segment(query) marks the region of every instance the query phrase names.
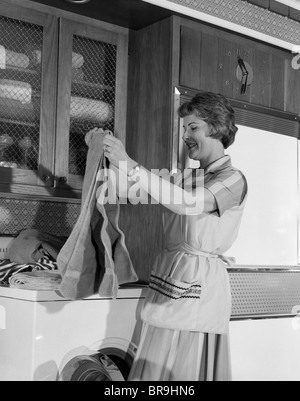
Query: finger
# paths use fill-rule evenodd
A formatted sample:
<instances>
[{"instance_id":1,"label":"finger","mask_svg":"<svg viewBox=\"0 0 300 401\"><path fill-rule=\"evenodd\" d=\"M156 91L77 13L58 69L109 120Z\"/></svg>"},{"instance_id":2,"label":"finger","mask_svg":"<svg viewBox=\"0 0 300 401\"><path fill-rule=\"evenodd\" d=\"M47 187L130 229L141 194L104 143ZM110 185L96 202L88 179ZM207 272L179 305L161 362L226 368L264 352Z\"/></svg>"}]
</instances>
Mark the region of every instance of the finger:
<instances>
[{"instance_id":1,"label":"finger","mask_svg":"<svg viewBox=\"0 0 300 401\"><path fill-rule=\"evenodd\" d=\"M119 139L109 134L108 134L104 136L104 138L108 138L111 142L116 143L122 143Z\"/></svg>"},{"instance_id":2,"label":"finger","mask_svg":"<svg viewBox=\"0 0 300 401\"><path fill-rule=\"evenodd\" d=\"M112 147L119 146L117 145L119 144L114 141L112 141L110 136L108 136L104 138L103 141L103 145L107 145L111 147Z\"/></svg>"},{"instance_id":3,"label":"finger","mask_svg":"<svg viewBox=\"0 0 300 401\"><path fill-rule=\"evenodd\" d=\"M103 133L104 132L102 128L95 127L95 128L90 131L91 132Z\"/></svg>"},{"instance_id":4,"label":"finger","mask_svg":"<svg viewBox=\"0 0 300 401\"><path fill-rule=\"evenodd\" d=\"M111 140L110 142L109 138L105 138L103 141L103 147L107 146L107 147L111 148L115 146L115 145Z\"/></svg>"}]
</instances>

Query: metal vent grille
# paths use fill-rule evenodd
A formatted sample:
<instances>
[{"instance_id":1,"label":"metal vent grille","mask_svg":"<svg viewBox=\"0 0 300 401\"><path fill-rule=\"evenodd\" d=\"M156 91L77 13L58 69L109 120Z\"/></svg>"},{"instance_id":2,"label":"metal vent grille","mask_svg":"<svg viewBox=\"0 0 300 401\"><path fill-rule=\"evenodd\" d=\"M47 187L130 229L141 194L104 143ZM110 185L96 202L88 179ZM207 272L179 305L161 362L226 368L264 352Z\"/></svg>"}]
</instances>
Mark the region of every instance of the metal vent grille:
<instances>
[{"instance_id":1,"label":"metal vent grille","mask_svg":"<svg viewBox=\"0 0 300 401\"><path fill-rule=\"evenodd\" d=\"M294 115L274 109L244 103L240 101L229 99L232 106L235 112L236 124L241 125L248 126L253 128L293 137L300 139L300 133L299 116ZM178 106L188 101L191 101L192 97L196 95L198 91L192 89L181 87L175 88L180 93L179 97Z\"/></svg>"},{"instance_id":2,"label":"metal vent grille","mask_svg":"<svg viewBox=\"0 0 300 401\"><path fill-rule=\"evenodd\" d=\"M41 83L41 65L43 38L43 28L39 26L6 17L0 17L0 167L19 168L33 170L38 170L39 148Z\"/></svg>"},{"instance_id":3,"label":"metal vent grille","mask_svg":"<svg viewBox=\"0 0 300 401\"><path fill-rule=\"evenodd\" d=\"M77 36L74 36L73 46L72 65L71 111L71 120L69 152L69 174L84 175L87 151L87 147L84 139L87 132L96 127L113 130L114 128L114 111L115 99L117 46Z\"/></svg>"},{"instance_id":4,"label":"metal vent grille","mask_svg":"<svg viewBox=\"0 0 300 401\"><path fill-rule=\"evenodd\" d=\"M300 270L260 269L256 270L242 269L237 271L229 269L232 297L232 318L243 318L281 315L286 316L292 315L296 306L300 311Z\"/></svg>"},{"instance_id":5,"label":"metal vent grille","mask_svg":"<svg viewBox=\"0 0 300 401\"><path fill-rule=\"evenodd\" d=\"M288 119L266 114L240 108L234 107L236 118L236 122L237 124L251 127L262 130L280 134L294 137L299 139L299 123L297 120L293 121Z\"/></svg>"}]
</instances>

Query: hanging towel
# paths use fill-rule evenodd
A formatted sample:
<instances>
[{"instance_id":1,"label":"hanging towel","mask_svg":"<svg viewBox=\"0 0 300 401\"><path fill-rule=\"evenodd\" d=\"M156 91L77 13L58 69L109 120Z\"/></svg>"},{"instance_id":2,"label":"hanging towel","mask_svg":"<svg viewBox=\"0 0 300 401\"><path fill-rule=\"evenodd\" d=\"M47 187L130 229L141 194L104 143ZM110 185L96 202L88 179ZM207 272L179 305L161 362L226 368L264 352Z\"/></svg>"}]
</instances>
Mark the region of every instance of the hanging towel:
<instances>
[{"instance_id":1,"label":"hanging towel","mask_svg":"<svg viewBox=\"0 0 300 401\"><path fill-rule=\"evenodd\" d=\"M133 268L131 260L125 244L124 234L118 226L119 210L119 204L116 194L114 204L100 205L99 200L104 198L103 192L114 194L116 190L105 166L106 160L103 153L103 134L96 130L92 130L86 136L86 142L89 147L86 166L86 172L83 185L81 213L69 238L57 257L58 268L62 275L62 282L60 290L63 296L73 299L81 299L94 294L98 292L100 296L112 298L116 298L119 284L135 282L138 278ZM107 185L103 185L105 179Z\"/></svg>"}]
</instances>

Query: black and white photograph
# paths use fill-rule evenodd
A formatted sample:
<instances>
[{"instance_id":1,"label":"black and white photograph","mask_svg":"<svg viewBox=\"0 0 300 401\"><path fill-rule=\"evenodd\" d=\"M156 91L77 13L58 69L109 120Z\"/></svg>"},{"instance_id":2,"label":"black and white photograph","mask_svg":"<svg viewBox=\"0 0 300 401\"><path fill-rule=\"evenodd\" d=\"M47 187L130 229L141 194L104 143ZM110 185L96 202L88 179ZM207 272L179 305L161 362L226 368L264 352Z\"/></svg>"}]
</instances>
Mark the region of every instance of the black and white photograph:
<instances>
[{"instance_id":1,"label":"black and white photograph","mask_svg":"<svg viewBox=\"0 0 300 401\"><path fill-rule=\"evenodd\" d=\"M300 382L300 0L0 0L0 382L61 382L88 381L105 382L98 389L99 395L135 398L150 396L200 397L203 390L200 382Z\"/></svg>"}]
</instances>

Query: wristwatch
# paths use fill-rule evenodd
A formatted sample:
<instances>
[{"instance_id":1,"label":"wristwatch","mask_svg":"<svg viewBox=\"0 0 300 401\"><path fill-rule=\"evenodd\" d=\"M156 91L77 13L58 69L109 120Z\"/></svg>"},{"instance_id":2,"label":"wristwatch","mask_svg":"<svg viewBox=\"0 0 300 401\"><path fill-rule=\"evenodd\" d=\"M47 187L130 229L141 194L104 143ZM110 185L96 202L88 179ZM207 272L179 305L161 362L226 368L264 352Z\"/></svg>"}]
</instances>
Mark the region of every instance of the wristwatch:
<instances>
[{"instance_id":1,"label":"wristwatch","mask_svg":"<svg viewBox=\"0 0 300 401\"><path fill-rule=\"evenodd\" d=\"M133 176L140 170L141 166L142 165L138 164L134 166L127 175L131 178Z\"/></svg>"}]
</instances>

